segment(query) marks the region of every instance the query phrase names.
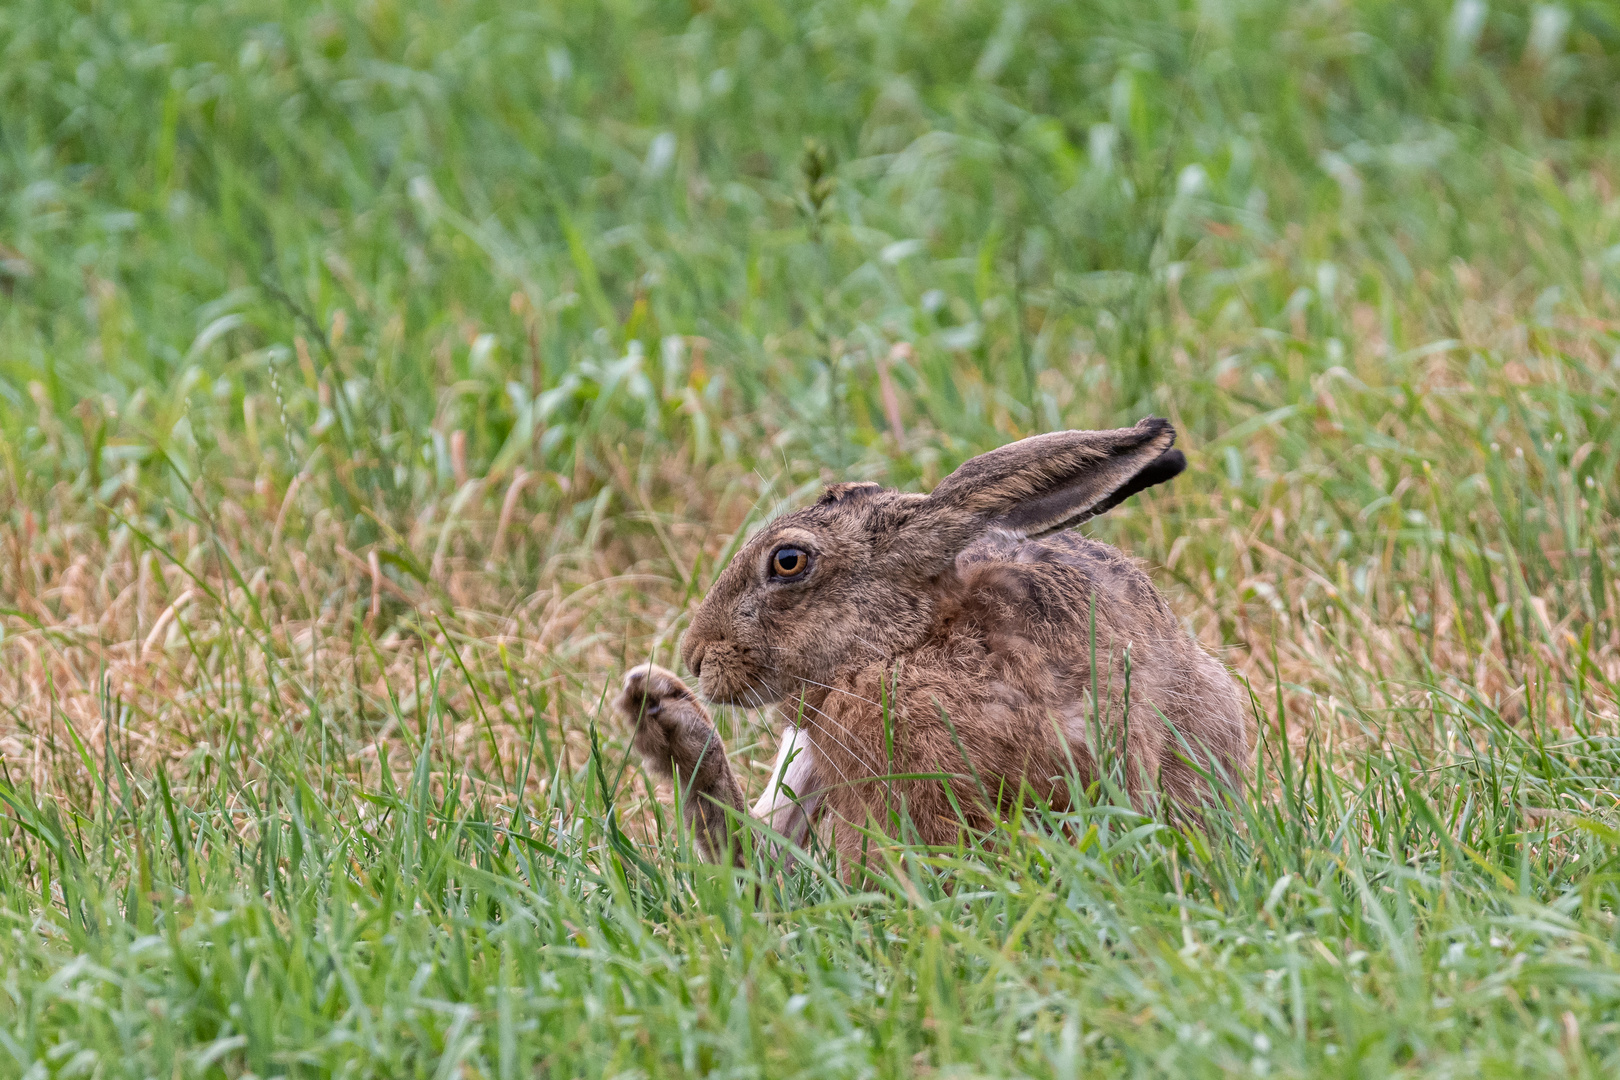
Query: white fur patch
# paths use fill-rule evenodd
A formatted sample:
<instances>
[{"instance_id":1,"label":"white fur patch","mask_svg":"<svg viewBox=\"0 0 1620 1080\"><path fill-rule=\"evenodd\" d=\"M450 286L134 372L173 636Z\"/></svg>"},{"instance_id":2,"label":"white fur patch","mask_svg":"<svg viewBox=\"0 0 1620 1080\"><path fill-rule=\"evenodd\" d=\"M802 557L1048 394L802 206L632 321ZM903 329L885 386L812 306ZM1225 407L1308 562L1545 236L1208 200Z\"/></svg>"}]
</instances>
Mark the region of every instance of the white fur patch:
<instances>
[{"instance_id":1,"label":"white fur patch","mask_svg":"<svg viewBox=\"0 0 1620 1080\"><path fill-rule=\"evenodd\" d=\"M752 814L780 832L787 832L787 820L796 809L787 791L803 798L811 793L805 789L813 782L814 766L813 749L807 734L801 729L788 724L784 729L777 757L764 792L752 809Z\"/></svg>"}]
</instances>

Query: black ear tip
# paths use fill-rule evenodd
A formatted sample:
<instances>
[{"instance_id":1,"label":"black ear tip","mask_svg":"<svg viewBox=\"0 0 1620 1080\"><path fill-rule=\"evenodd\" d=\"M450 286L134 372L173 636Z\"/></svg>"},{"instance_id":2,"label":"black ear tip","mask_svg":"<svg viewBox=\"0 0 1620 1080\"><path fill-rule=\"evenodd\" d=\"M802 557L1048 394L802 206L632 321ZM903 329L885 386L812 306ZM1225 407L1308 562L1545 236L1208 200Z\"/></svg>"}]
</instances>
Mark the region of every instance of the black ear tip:
<instances>
[{"instance_id":1,"label":"black ear tip","mask_svg":"<svg viewBox=\"0 0 1620 1080\"><path fill-rule=\"evenodd\" d=\"M1118 505L1126 499L1148 488L1170 480L1186 469L1186 458L1180 450L1168 449L1143 468L1105 500L1097 505L1092 511L1093 515L1102 513Z\"/></svg>"},{"instance_id":2,"label":"black ear tip","mask_svg":"<svg viewBox=\"0 0 1620 1080\"><path fill-rule=\"evenodd\" d=\"M1185 456L1180 450L1170 449L1162 453L1133 477L1129 483L1124 486L1113 501L1114 504L1144 489L1169 481L1185 470L1187 462Z\"/></svg>"},{"instance_id":3,"label":"black ear tip","mask_svg":"<svg viewBox=\"0 0 1620 1080\"><path fill-rule=\"evenodd\" d=\"M1180 450L1170 449L1161 454L1149 467L1147 471L1152 473L1154 477L1151 483L1161 483L1169 480L1183 472L1187 464L1185 456Z\"/></svg>"}]
</instances>

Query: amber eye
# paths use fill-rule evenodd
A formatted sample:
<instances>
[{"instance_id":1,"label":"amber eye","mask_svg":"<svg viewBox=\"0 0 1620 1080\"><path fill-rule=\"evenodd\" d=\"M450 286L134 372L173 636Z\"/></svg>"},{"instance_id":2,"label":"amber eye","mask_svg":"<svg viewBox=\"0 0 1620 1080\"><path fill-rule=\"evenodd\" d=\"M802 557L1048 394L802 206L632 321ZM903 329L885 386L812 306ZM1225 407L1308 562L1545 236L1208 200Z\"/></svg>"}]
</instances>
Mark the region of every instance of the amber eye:
<instances>
[{"instance_id":1,"label":"amber eye","mask_svg":"<svg viewBox=\"0 0 1620 1080\"><path fill-rule=\"evenodd\" d=\"M771 571L775 577L788 579L800 577L808 568L810 559L808 553L800 549L792 547L783 547L774 552L771 562Z\"/></svg>"}]
</instances>

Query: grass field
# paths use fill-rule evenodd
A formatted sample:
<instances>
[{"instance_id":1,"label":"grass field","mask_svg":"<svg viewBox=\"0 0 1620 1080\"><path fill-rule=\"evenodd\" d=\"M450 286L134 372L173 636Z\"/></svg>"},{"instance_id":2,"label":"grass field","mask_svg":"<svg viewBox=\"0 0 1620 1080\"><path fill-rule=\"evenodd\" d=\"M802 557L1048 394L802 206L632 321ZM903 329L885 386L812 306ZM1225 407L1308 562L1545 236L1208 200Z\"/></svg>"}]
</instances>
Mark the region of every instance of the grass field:
<instances>
[{"instance_id":1,"label":"grass field","mask_svg":"<svg viewBox=\"0 0 1620 1080\"><path fill-rule=\"evenodd\" d=\"M1620 15L1612 4L1256 0L861 3L431 0L8 0L0 25L0 1077L1033 1076L1604 1076L1620 1071ZM688 610L749 527L839 477L924 489L971 454L1043 429L1118 426L1153 412L1178 424L1189 472L1087 528L1142 560L1182 618L1253 690L1250 786L1230 818L1182 829L1111 804L1007 822L997 843L949 853L892 847L858 888L815 868L785 878L757 859L739 876L695 865L603 700L628 662L671 655ZM769 716L720 710L734 763L757 793L775 744Z\"/></svg>"}]
</instances>

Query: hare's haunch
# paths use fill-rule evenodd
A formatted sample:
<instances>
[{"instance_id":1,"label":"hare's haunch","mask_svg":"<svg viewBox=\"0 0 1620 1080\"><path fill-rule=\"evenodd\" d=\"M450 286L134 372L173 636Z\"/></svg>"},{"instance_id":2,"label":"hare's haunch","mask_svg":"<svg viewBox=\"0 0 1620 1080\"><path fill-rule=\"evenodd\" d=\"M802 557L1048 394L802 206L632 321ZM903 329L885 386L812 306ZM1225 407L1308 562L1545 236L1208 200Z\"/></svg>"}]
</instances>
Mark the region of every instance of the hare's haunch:
<instances>
[{"instance_id":1,"label":"hare's haunch","mask_svg":"<svg viewBox=\"0 0 1620 1080\"><path fill-rule=\"evenodd\" d=\"M866 483L835 484L813 506L782 516L760 530L737 554L695 613L682 656L708 701L756 708L776 703L787 724L772 781L752 812L797 843L821 826L844 854L854 855L862 826L886 827L900 808L925 843L954 843L961 827L988 828L1008 803L1028 796L1066 805L1075 773L1084 785L1122 752L1126 790L1139 803L1158 791L1190 810L1210 795L1201 773L1235 780L1243 766L1245 738L1239 695L1229 673L1184 632L1149 579L1118 550L1065 531L1184 469L1171 424L1152 417L1126 430L1057 432L1025 439L969 460L926 495L899 493ZM710 858L725 859L730 848L725 807L746 813L742 792L703 705L674 674L649 664L630 671L617 707L635 724L635 744L648 769L679 784L687 819Z\"/></svg>"}]
</instances>

